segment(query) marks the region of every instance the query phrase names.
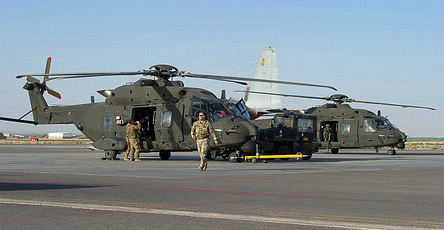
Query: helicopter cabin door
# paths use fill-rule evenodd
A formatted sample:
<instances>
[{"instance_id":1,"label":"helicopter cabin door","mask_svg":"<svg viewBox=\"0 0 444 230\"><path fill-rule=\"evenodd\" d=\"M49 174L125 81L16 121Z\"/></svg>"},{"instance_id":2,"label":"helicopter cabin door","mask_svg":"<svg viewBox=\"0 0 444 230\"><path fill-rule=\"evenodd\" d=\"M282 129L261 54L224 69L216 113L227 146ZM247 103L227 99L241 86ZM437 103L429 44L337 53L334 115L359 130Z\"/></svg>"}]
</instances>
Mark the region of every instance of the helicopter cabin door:
<instances>
[{"instance_id":1,"label":"helicopter cabin door","mask_svg":"<svg viewBox=\"0 0 444 230\"><path fill-rule=\"evenodd\" d=\"M158 105L157 107L159 124L156 124L155 128L156 130L157 141L159 141L164 145L163 149L169 149L174 150L179 143L184 141L184 135L183 131L184 121L184 113L185 107L183 103L179 102L180 103L174 104Z\"/></svg>"},{"instance_id":2,"label":"helicopter cabin door","mask_svg":"<svg viewBox=\"0 0 444 230\"><path fill-rule=\"evenodd\" d=\"M154 106L149 106L147 107L139 107L133 108L132 119L135 121L139 121L141 124L141 129L139 132L139 136L141 140L143 148L146 149L151 149L152 147L152 142L156 140L155 130L156 112L156 107Z\"/></svg>"},{"instance_id":3,"label":"helicopter cabin door","mask_svg":"<svg viewBox=\"0 0 444 230\"><path fill-rule=\"evenodd\" d=\"M343 119L339 122L338 127L338 137L339 145L342 147L351 147L355 146L358 142L358 119Z\"/></svg>"},{"instance_id":4,"label":"helicopter cabin door","mask_svg":"<svg viewBox=\"0 0 444 230\"><path fill-rule=\"evenodd\" d=\"M320 139L323 147L327 147L329 145L328 142L331 146L336 147L338 143L338 121L321 121L320 124Z\"/></svg>"}]
</instances>

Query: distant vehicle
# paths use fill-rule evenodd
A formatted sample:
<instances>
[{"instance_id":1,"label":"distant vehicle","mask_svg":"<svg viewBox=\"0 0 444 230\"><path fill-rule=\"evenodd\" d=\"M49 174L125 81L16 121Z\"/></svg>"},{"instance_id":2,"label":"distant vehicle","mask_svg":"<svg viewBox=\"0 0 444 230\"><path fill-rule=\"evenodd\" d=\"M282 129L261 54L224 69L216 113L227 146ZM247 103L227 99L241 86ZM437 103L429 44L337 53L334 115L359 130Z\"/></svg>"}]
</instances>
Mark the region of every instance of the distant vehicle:
<instances>
[{"instance_id":1,"label":"distant vehicle","mask_svg":"<svg viewBox=\"0 0 444 230\"><path fill-rule=\"evenodd\" d=\"M17 138L21 139L26 138L24 137L26 136L17 134L12 136L15 138Z\"/></svg>"},{"instance_id":2,"label":"distant vehicle","mask_svg":"<svg viewBox=\"0 0 444 230\"><path fill-rule=\"evenodd\" d=\"M259 126L258 137L259 149L265 154L271 155L276 154L281 155L294 154L299 152L303 154L303 160L307 160L311 159L313 153L318 152L319 148L319 144L316 136L317 128L316 115L302 114L291 112L286 113L276 113L271 120L265 119L264 120L258 119L252 122Z\"/></svg>"}]
</instances>

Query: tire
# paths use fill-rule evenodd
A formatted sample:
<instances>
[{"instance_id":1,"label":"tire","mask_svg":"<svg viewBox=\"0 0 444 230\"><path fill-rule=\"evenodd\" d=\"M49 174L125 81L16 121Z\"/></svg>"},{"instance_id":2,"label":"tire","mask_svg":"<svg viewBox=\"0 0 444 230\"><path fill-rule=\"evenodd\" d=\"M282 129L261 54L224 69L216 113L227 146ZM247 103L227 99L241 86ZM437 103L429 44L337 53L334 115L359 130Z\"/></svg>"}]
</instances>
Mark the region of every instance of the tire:
<instances>
[{"instance_id":1,"label":"tire","mask_svg":"<svg viewBox=\"0 0 444 230\"><path fill-rule=\"evenodd\" d=\"M108 160L112 160L116 159L117 153L117 151L111 150L106 150L105 153L105 158Z\"/></svg>"},{"instance_id":2,"label":"tire","mask_svg":"<svg viewBox=\"0 0 444 230\"><path fill-rule=\"evenodd\" d=\"M392 149L391 149L386 152L390 155L396 155L396 150Z\"/></svg>"},{"instance_id":3,"label":"tire","mask_svg":"<svg viewBox=\"0 0 444 230\"><path fill-rule=\"evenodd\" d=\"M172 152L163 150L159 152L159 157L160 155L161 160L168 160L170 158L171 154L171 153Z\"/></svg>"},{"instance_id":4,"label":"tire","mask_svg":"<svg viewBox=\"0 0 444 230\"><path fill-rule=\"evenodd\" d=\"M235 163L237 163L242 162L242 158L235 153L231 153L229 156L229 161Z\"/></svg>"},{"instance_id":5,"label":"tire","mask_svg":"<svg viewBox=\"0 0 444 230\"><path fill-rule=\"evenodd\" d=\"M257 158L252 158L251 161L253 163L257 163Z\"/></svg>"},{"instance_id":6,"label":"tire","mask_svg":"<svg viewBox=\"0 0 444 230\"><path fill-rule=\"evenodd\" d=\"M332 148L331 151L332 154L338 154L339 153L339 149L337 148Z\"/></svg>"},{"instance_id":7,"label":"tire","mask_svg":"<svg viewBox=\"0 0 444 230\"><path fill-rule=\"evenodd\" d=\"M312 154L308 154L310 155L304 155L302 158L302 160L310 160L312 158Z\"/></svg>"}]
</instances>

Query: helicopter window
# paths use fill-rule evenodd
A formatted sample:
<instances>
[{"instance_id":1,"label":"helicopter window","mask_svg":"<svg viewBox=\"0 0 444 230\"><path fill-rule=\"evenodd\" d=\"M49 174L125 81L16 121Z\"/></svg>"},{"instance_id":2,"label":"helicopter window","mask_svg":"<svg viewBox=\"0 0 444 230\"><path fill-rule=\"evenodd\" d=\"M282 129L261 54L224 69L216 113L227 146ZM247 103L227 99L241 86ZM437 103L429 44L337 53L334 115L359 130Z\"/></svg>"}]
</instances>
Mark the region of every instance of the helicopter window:
<instances>
[{"instance_id":1,"label":"helicopter window","mask_svg":"<svg viewBox=\"0 0 444 230\"><path fill-rule=\"evenodd\" d=\"M350 133L351 129L351 124L343 124L342 127L342 132L343 134L347 134Z\"/></svg>"},{"instance_id":2,"label":"helicopter window","mask_svg":"<svg viewBox=\"0 0 444 230\"><path fill-rule=\"evenodd\" d=\"M162 121L161 123L162 127L167 128L171 127L172 116L172 112L170 111L163 111L162 114Z\"/></svg>"},{"instance_id":3,"label":"helicopter window","mask_svg":"<svg viewBox=\"0 0 444 230\"><path fill-rule=\"evenodd\" d=\"M197 120L198 116L198 113L202 111L206 113L207 117L210 121L214 122L222 118L233 115L232 114L230 110L230 109L217 100L207 99L194 98L192 104L192 117Z\"/></svg>"},{"instance_id":4,"label":"helicopter window","mask_svg":"<svg viewBox=\"0 0 444 230\"><path fill-rule=\"evenodd\" d=\"M111 114L106 114L104 120L104 130L110 130L111 126Z\"/></svg>"},{"instance_id":5,"label":"helicopter window","mask_svg":"<svg viewBox=\"0 0 444 230\"><path fill-rule=\"evenodd\" d=\"M314 132L314 120L312 119L298 119L297 122L297 128L298 132Z\"/></svg>"},{"instance_id":6,"label":"helicopter window","mask_svg":"<svg viewBox=\"0 0 444 230\"><path fill-rule=\"evenodd\" d=\"M389 121L388 119L383 119L385 120L375 120L376 122L376 124L378 128L387 127L392 127L392 125Z\"/></svg>"},{"instance_id":7,"label":"helicopter window","mask_svg":"<svg viewBox=\"0 0 444 230\"><path fill-rule=\"evenodd\" d=\"M377 131L376 128L375 120L371 119L365 119L364 122L364 131L367 132L375 132Z\"/></svg>"}]
</instances>

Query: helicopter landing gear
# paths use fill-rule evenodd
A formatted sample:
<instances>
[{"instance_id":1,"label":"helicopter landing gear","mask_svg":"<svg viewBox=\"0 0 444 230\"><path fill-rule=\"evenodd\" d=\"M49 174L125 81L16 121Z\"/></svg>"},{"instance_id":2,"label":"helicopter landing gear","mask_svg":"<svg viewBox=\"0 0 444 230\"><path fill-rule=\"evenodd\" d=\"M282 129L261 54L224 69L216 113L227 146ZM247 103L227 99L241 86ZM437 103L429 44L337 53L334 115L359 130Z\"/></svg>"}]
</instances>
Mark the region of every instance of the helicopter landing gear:
<instances>
[{"instance_id":1,"label":"helicopter landing gear","mask_svg":"<svg viewBox=\"0 0 444 230\"><path fill-rule=\"evenodd\" d=\"M110 160L115 160L117 155L117 151L111 150L106 150L105 153L105 159Z\"/></svg>"},{"instance_id":2,"label":"helicopter landing gear","mask_svg":"<svg viewBox=\"0 0 444 230\"><path fill-rule=\"evenodd\" d=\"M167 160L169 159L171 155L171 151L169 151L161 150L159 153L159 155L162 161L163 160Z\"/></svg>"},{"instance_id":3,"label":"helicopter landing gear","mask_svg":"<svg viewBox=\"0 0 444 230\"><path fill-rule=\"evenodd\" d=\"M396 155L396 151L393 147L392 149L390 149L386 152L390 155Z\"/></svg>"},{"instance_id":4,"label":"helicopter landing gear","mask_svg":"<svg viewBox=\"0 0 444 230\"><path fill-rule=\"evenodd\" d=\"M339 148L331 148L331 153L334 154L338 154L339 152Z\"/></svg>"}]
</instances>

